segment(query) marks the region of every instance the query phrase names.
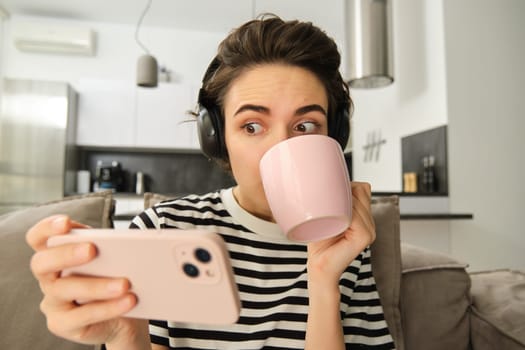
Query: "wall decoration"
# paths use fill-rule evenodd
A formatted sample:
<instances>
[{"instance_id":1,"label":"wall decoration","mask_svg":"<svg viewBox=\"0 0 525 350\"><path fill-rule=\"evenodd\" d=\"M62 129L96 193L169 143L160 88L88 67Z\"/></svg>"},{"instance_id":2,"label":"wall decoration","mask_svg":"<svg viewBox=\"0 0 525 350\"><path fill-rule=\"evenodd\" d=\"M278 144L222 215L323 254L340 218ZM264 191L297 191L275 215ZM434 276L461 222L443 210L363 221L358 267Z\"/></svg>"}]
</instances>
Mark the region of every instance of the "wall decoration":
<instances>
[{"instance_id":1,"label":"wall decoration","mask_svg":"<svg viewBox=\"0 0 525 350\"><path fill-rule=\"evenodd\" d=\"M375 130L367 133L367 143L363 146L364 152L364 162L369 162L371 161L378 162L380 158L380 151L382 145L386 144L386 139L382 138L381 130Z\"/></svg>"}]
</instances>

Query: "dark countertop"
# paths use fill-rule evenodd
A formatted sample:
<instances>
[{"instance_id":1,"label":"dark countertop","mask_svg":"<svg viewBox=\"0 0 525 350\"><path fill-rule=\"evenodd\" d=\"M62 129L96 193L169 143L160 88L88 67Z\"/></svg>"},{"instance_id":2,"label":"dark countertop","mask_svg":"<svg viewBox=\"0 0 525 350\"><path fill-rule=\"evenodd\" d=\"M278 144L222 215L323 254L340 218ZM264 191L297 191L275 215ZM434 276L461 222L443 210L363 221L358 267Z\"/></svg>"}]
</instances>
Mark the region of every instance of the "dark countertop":
<instances>
[{"instance_id":1,"label":"dark countertop","mask_svg":"<svg viewBox=\"0 0 525 350\"><path fill-rule=\"evenodd\" d=\"M448 220L469 219L473 219L473 214L465 213L435 213L413 214L408 213L404 214L400 214L400 220ZM116 215L112 218L115 220L121 220L126 221L131 220L136 216L131 214L126 214L124 215Z\"/></svg>"},{"instance_id":2,"label":"dark countertop","mask_svg":"<svg viewBox=\"0 0 525 350\"><path fill-rule=\"evenodd\" d=\"M410 197L448 197L448 193L437 193L439 192L432 193L414 192L416 193L406 192L372 192L372 196L375 197L391 196Z\"/></svg>"},{"instance_id":3,"label":"dark countertop","mask_svg":"<svg viewBox=\"0 0 525 350\"><path fill-rule=\"evenodd\" d=\"M400 213L400 220L448 220L469 219L473 219L473 214L467 213L416 213L412 214L408 213Z\"/></svg>"},{"instance_id":4,"label":"dark countertop","mask_svg":"<svg viewBox=\"0 0 525 350\"><path fill-rule=\"evenodd\" d=\"M438 220L473 220L473 213L448 213L438 212L434 213L430 212L428 213L401 213L399 218L403 221L412 221L423 220L427 221ZM388 196L392 196L394 195L402 197L446 197L448 194L440 194L436 193L432 194L418 193L390 192L375 192L371 195L375 197ZM126 213L113 216L114 220L119 220L128 221L133 219L138 213ZM115 198L143 198L143 195L139 195L132 193L116 193ZM173 199L181 195L179 194L173 194Z\"/></svg>"},{"instance_id":5,"label":"dark countertop","mask_svg":"<svg viewBox=\"0 0 525 350\"><path fill-rule=\"evenodd\" d=\"M136 215L128 214L123 214L121 215L115 215L113 216L113 220L118 221L129 221L133 219Z\"/></svg>"},{"instance_id":6,"label":"dark countertop","mask_svg":"<svg viewBox=\"0 0 525 350\"><path fill-rule=\"evenodd\" d=\"M429 193L389 192L373 192L372 197L381 197L398 196L401 201L409 202L420 201L424 209L421 213L421 207L414 207L414 204L407 206L401 206L400 220L473 220L473 213L457 213L449 212L441 205L430 205L425 211L425 205L429 205L430 201L438 201L438 203L447 203L448 197L448 193ZM448 204L446 206L448 209Z\"/></svg>"}]
</instances>

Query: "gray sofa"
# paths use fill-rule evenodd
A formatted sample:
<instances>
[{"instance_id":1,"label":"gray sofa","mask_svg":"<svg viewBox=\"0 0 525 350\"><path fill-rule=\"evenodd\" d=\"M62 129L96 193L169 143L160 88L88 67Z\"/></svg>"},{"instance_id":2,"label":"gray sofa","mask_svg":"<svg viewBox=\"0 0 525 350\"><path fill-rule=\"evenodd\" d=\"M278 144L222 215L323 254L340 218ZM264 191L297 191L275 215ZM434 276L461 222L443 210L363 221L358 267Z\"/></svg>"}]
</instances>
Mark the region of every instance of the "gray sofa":
<instances>
[{"instance_id":1,"label":"gray sofa","mask_svg":"<svg viewBox=\"0 0 525 350\"><path fill-rule=\"evenodd\" d=\"M454 350L525 349L525 273L517 271L501 270L468 274L466 270L466 265L449 257L399 242L399 211L397 197L374 198L372 206L378 236L372 247L372 264L387 322L398 349L418 350L447 349ZM70 215L75 220L86 223L94 227L111 227L113 200L109 191L64 199L0 216L0 255L2 259L0 266L0 349L93 349L93 347L79 345L57 338L47 331L45 319L39 310L41 295L38 285L29 271L29 262L32 252L25 242L25 231L43 217L59 213ZM145 197L145 208L167 198L163 195L147 193Z\"/></svg>"}]
</instances>

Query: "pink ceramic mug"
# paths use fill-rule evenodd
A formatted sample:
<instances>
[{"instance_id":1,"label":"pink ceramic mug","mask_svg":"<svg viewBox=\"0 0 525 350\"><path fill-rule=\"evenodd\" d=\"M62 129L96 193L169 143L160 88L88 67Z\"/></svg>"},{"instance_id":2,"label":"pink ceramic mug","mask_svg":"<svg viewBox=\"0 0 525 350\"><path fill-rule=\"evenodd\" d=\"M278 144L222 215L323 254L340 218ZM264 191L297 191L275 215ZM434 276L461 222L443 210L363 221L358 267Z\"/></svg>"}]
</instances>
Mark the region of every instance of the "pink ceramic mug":
<instances>
[{"instance_id":1,"label":"pink ceramic mug","mask_svg":"<svg viewBox=\"0 0 525 350\"><path fill-rule=\"evenodd\" d=\"M260 162L260 172L265 193L274 218L289 240L304 242L315 241L335 236L345 231L351 223L352 203L351 186L347 168L340 145L332 138L322 135L305 135L288 139L273 146L264 154Z\"/></svg>"}]
</instances>

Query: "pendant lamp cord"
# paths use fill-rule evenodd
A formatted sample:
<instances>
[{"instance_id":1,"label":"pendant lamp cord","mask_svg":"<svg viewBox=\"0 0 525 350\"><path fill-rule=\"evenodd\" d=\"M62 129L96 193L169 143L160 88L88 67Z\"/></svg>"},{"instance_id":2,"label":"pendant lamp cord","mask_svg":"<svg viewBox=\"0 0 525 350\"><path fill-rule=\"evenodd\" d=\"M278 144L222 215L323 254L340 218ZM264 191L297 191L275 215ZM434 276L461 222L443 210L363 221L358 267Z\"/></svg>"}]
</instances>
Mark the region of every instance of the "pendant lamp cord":
<instances>
[{"instance_id":1,"label":"pendant lamp cord","mask_svg":"<svg viewBox=\"0 0 525 350\"><path fill-rule=\"evenodd\" d=\"M143 20L150 7L152 3L152 0L148 0L148 2L141 15L137 24L135 34L135 39L137 43L146 53L146 54L150 55L150 53L148 49L143 44L140 40L139 37L139 30Z\"/></svg>"}]
</instances>

